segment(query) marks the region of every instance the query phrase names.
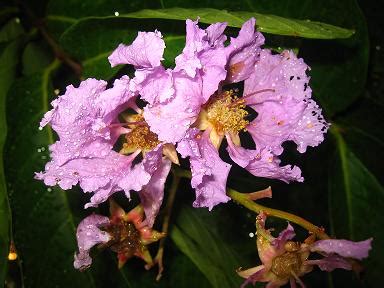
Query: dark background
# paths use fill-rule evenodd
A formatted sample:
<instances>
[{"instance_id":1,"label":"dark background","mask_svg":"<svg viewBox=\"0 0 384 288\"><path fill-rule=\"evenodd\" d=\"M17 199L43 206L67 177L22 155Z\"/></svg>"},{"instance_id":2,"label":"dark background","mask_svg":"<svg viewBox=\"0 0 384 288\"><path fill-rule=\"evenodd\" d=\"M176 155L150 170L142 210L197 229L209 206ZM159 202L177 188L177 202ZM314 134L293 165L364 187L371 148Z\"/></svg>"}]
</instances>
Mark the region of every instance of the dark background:
<instances>
[{"instance_id":1,"label":"dark background","mask_svg":"<svg viewBox=\"0 0 384 288\"><path fill-rule=\"evenodd\" d=\"M117 269L115 254L109 251L94 251L92 268L82 273L73 269L73 254L76 249L75 228L80 220L91 213L82 208L89 197L77 189L64 192L56 188L50 189L33 179L34 172L42 170L49 158L48 147L55 137L48 130L38 131L38 124L44 112L50 109L49 101L55 97L54 89L64 90L66 85L79 83L80 79L91 77L110 79L115 75L133 72L128 68L122 71L110 68L106 57L121 42L130 43L139 31L160 30L164 36L177 36L172 41L165 38L167 45L165 64L172 65L172 60L183 47L184 23L180 21L153 19L98 18L84 19L93 16L112 16L116 10L121 14L146 8L156 9L174 7L197 8L205 7L238 11L248 11L323 22L355 30L355 35L348 39L321 40L265 34L267 46L298 49L300 55L311 68L313 96L322 108L326 118L332 125L323 144L300 155L293 144L287 142L283 163L294 163L302 168L305 179L304 184L289 184L253 177L239 168L233 168L227 185L242 192L251 192L271 185L274 192L273 199L261 200L262 204L297 214L326 229L334 237L351 239L356 241L374 237L373 248L368 259L363 262L365 269L360 278L347 271L336 271L330 274L316 270L302 278L308 287L378 287L383 279L384 233L384 196L382 167L384 144L383 140L384 42L380 1L327 0L323 1L283 0L241 1L237 3L228 0L216 1L201 0L189 1L58 0L36 1L0 1L0 85L1 137L4 177L0 179L0 243L2 260L8 254L7 249L10 238L14 240L19 258L13 262L0 261L0 278L5 277L7 287L123 287L239 287L242 281L234 271L240 267L249 268L259 263L254 239L249 238L249 233L254 231L255 214L236 204L219 205L209 212L205 209L192 209L194 193L185 179L179 188L172 215L171 229L165 252L165 271L161 282L155 282L156 268L145 272L141 260L133 259L121 270ZM131 203L118 194L117 201L127 209L132 208L137 200L133 192L134 199ZM277 230L286 226L285 221L270 218L268 225ZM101 205L98 212L107 215L107 205ZM295 226L302 241L307 233ZM76 63L80 63L84 69L80 72ZM236 34L237 30L233 28L228 32ZM161 226L161 213L157 225Z\"/></svg>"}]
</instances>

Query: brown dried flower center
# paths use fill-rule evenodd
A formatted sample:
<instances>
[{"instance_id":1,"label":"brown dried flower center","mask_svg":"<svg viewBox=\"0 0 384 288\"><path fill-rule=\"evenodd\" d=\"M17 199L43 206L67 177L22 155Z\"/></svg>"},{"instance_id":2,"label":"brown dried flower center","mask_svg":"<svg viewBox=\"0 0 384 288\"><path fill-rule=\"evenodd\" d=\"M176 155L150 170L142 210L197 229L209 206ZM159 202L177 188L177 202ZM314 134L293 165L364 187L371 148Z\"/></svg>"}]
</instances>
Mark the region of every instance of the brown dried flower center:
<instances>
[{"instance_id":1,"label":"brown dried flower center","mask_svg":"<svg viewBox=\"0 0 384 288\"><path fill-rule=\"evenodd\" d=\"M297 275L300 274L300 270L302 263L301 259L299 254L294 252L285 252L285 253L281 255L274 258L272 262L271 270L274 274L280 278L285 279L289 278L291 277L293 273Z\"/></svg>"},{"instance_id":2,"label":"brown dried flower center","mask_svg":"<svg viewBox=\"0 0 384 288\"><path fill-rule=\"evenodd\" d=\"M126 255L133 256L134 253L142 248L143 245L140 239L140 232L136 228L134 224L130 222L120 221L119 223L113 224L106 228L107 232L113 237L109 244L112 251L119 253L123 253Z\"/></svg>"},{"instance_id":3,"label":"brown dried flower center","mask_svg":"<svg viewBox=\"0 0 384 288\"><path fill-rule=\"evenodd\" d=\"M249 113L244 109L246 105L244 100L237 97L232 89L231 91L226 91L220 94L215 97L207 104L205 109L208 122L211 124L218 133L223 132L238 132L245 129L250 122L244 119Z\"/></svg>"}]
</instances>

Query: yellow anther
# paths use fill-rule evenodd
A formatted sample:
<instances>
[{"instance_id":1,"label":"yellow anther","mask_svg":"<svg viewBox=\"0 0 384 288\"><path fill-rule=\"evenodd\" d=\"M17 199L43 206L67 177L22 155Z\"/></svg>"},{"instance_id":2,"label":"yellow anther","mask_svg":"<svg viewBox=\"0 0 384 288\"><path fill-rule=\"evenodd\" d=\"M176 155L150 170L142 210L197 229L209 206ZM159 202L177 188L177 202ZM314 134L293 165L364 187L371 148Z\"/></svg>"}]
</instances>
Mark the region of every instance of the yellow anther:
<instances>
[{"instance_id":1,"label":"yellow anther","mask_svg":"<svg viewBox=\"0 0 384 288\"><path fill-rule=\"evenodd\" d=\"M233 90L229 90L222 93L213 98L206 106L206 118L209 123L218 134L222 134L232 132L238 132L245 129L250 122L244 119L249 113L245 110L245 100L236 97Z\"/></svg>"},{"instance_id":2,"label":"yellow anther","mask_svg":"<svg viewBox=\"0 0 384 288\"><path fill-rule=\"evenodd\" d=\"M149 151L156 147L160 142L156 134L150 131L149 127L145 121L143 116L140 114L134 114L127 117L130 123L131 124L126 125L132 130L126 134L125 137L126 142L123 144L123 148L120 151L120 153L125 154L129 154L134 152L138 150L145 152Z\"/></svg>"}]
</instances>

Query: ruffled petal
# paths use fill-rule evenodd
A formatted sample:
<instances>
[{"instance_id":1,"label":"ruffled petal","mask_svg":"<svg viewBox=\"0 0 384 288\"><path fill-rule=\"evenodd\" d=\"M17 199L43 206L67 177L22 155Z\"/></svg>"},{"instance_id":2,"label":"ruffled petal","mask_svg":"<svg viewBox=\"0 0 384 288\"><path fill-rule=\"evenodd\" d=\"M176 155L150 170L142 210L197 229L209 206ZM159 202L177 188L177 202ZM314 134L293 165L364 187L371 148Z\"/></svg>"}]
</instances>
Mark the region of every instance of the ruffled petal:
<instances>
[{"instance_id":1,"label":"ruffled petal","mask_svg":"<svg viewBox=\"0 0 384 288\"><path fill-rule=\"evenodd\" d=\"M228 65L228 70L227 81L233 83L242 81L246 79L253 73L255 64L258 60L261 49L260 47L264 44L264 39L263 35L259 32L255 31L255 27L256 21L253 17L246 22L242 26L239 33L238 37L232 38L230 44L226 48L226 53L229 60Z\"/></svg>"},{"instance_id":2,"label":"ruffled petal","mask_svg":"<svg viewBox=\"0 0 384 288\"><path fill-rule=\"evenodd\" d=\"M227 57L224 46L224 42L226 37L223 33L227 23L216 23L211 25L205 30L199 28L196 21L186 20L186 31L187 29L186 44L181 55L176 57L175 61L176 65L174 71L184 71L189 77L194 78L197 76L202 79L203 84L201 93L205 103L214 92L218 90L219 83L226 78L227 70L226 72Z\"/></svg>"},{"instance_id":3,"label":"ruffled petal","mask_svg":"<svg viewBox=\"0 0 384 288\"><path fill-rule=\"evenodd\" d=\"M171 167L171 162L167 159L160 159L160 163L157 165L157 169L152 175L151 179L148 184L143 187L139 194L142 206L143 206L146 218L145 222L147 226L152 227L156 217L158 213L163 200L164 194L164 186Z\"/></svg>"},{"instance_id":4,"label":"ruffled petal","mask_svg":"<svg viewBox=\"0 0 384 288\"><path fill-rule=\"evenodd\" d=\"M161 66L153 69L147 69L137 70L135 73L135 78L132 79L131 84L131 90L136 91L140 94L141 98L148 102L148 103L152 105L158 103L163 103L169 100L174 97L175 92L175 88L174 88L172 71L166 70Z\"/></svg>"},{"instance_id":5,"label":"ruffled petal","mask_svg":"<svg viewBox=\"0 0 384 288\"><path fill-rule=\"evenodd\" d=\"M160 63L163 59L163 55L165 47L165 43L159 30L154 32L139 32L138 35L131 45L127 45L121 44L116 48L108 58L109 61L112 67L121 64L129 64L133 65L138 68L150 68L160 66Z\"/></svg>"},{"instance_id":6,"label":"ruffled petal","mask_svg":"<svg viewBox=\"0 0 384 288\"><path fill-rule=\"evenodd\" d=\"M291 167L290 165L282 166L279 165L281 161L271 151L267 149L257 150L249 150L242 147L236 146L227 136L228 144L227 150L231 158L235 163L244 168L252 174L256 176L281 180L287 183L291 181L296 181L301 182L304 180L301 176L301 170L296 166Z\"/></svg>"},{"instance_id":7,"label":"ruffled petal","mask_svg":"<svg viewBox=\"0 0 384 288\"><path fill-rule=\"evenodd\" d=\"M111 239L110 235L106 232L99 229L101 227L109 225L109 219L106 217L94 214L89 216L82 220L78 226L76 235L79 249L79 253L75 253L75 257L74 266L77 269L83 270L87 268L92 264L92 260L89 254L90 249L94 246L101 243L106 243Z\"/></svg>"},{"instance_id":8,"label":"ruffled petal","mask_svg":"<svg viewBox=\"0 0 384 288\"><path fill-rule=\"evenodd\" d=\"M168 143L175 143L184 137L191 124L195 122L200 111L203 100L201 96L202 86L201 79L192 79L180 73L174 73L173 77L174 81L175 97L168 102L164 103L159 103L155 105L147 105L144 109L144 117L150 128L154 132L158 135L159 140Z\"/></svg>"},{"instance_id":9,"label":"ruffled petal","mask_svg":"<svg viewBox=\"0 0 384 288\"><path fill-rule=\"evenodd\" d=\"M311 245L310 250L313 252L328 253L326 254L335 253L344 257L357 259L361 260L368 257L369 250L371 249L371 243L373 239L371 238L366 240L358 242L355 242L347 240L329 239L316 241L315 243Z\"/></svg>"},{"instance_id":10,"label":"ruffled petal","mask_svg":"<svg viewBox=\"0 0 384 288\"><path fill-rule=\"evenodd\" d=\"M265 147L272 150L277 155L281 154L283 149L281 145L284 141L293 140L297 145L298 151L302 153L306 151L307 146L316 146L324 140L324 136L329 126L324 119L318 106L311 98L311 90L308 84L309 78L306 74L308 66L292 52L286 51L277 55L272 55L271 51L263 49L261 53L260 60L256 63L254 73L245 81L244 88L244 95L247 105L251 106L258 114L248 129L252 136L258 149Z\"/></svg>"},{"instance_id":11,"label":"ruffled petal","mask_svg":"<svg viewBox=\"0 0 384 288\"><path fill-rule=\"evenodd\" d=\"M192 173L191 185L196 191L196 199L192 206L197 207L208 207L210 211L215 205L229 201L230 199L226 194L226 182L231 165L226 163L221 160L216 149L209 140L209 133L205 133L201 136L196 128L189 130L187 135L178 145L177 150L184 158L189 156Z\"/></svg>"}]
</instances>

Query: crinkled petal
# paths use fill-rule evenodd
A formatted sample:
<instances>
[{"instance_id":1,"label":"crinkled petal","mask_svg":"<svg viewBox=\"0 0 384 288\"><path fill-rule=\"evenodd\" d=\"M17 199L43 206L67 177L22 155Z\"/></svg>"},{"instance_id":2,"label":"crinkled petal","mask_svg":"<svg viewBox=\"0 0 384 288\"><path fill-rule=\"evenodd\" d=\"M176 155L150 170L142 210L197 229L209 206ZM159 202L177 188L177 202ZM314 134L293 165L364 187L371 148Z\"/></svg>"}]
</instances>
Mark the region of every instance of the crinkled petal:
<instances>
[{"instance_id":1,"label":"crinkled petal","mask_svg":"<svg viewBox=\"0 0 384 288\"><path fill-rule=\"evenodd\" d=\"M137 191L141 190L143 186L148 184L151 178L161 164L162 154L162 147L160 143L156 148L146 153L143 160L139 163L134 166L130 172L125 175L125 177L120 180L118 184L125 192L129 199L131 190Z\"/></svg>"},{"instance_id":2,"label":"crinkled petal","mask_svg":"<svg viewBox=\"0 0 384 288\"><path fill-rule=\"evenodd\" d=\"M77 89L72 86L68 86L65 94L56 99L52 103L53 109L46 114L41 123L42 126L49 123L61 139L50 146L51 155L56 164L54 165L62 165L68 161L79 158L89 158L108 155L122 128L112 128L108 126L117 120L118 114L125 109L128 104L135 96L127 90L129 78L124 76L120 79L116 80L113 88L105 90L107 82L93 79L88 79L82 82Z\"/></svg>"},{"instance_id":3,"label":"crinkled petal","mask_svg":"<svg viewBox=\"0 0 384 288\"><path fill-rule=\"evenodd\" d=\"M212 24L206 28L206 36L208 43L209 47L224 47L224 42L225 42L227 38L223 33L227 26L227 22L220 22Z\"/></svg>"},{"instance_id":4,"label":"crinkled petal","mask_svg":"<svg viewBox=\"0 0 384 288\"><path fill-rule=\"evenodd\" d=\"M300 117L301 119L304 106L300 103L287 103L291 105L283 105L278 102L266 102L259 105L255 108L258 114L256 118L247 126L247 130L254 141L257 149L267 148L279 156L283 151L282 143L288 140L293 129L294 124L299 122Z\"/></svg>"},{"instance_id":5,"label":"crinkled petal","mask_svg":"<svg viewBox=\"0 0 384 288\"><path fill-rule=\"evenodd\" d=\"M254 70L255 63L258 61L261 48L260 48L264 43L264 39L263 35L259 32L255 31L255 27L256 21L253 17L243 24L238 36L235 38L231 38L231 42L226 48L226 53L229 59L228 66L228 70L227 82L239 82L246 79L251 75Z\"/></svg>"},{"instance_id":6,"label":"crinkled petal","mask_svg":"<svg viewBox=\"0 0 384 288\"><path fill-rule=\"evenodd\" d=\"M175 58L176 65L175 70L176 71L184 70L188 76L194 78L196 75L196 69L200 69L202 66L198 57L197 58L197 53L203 50L205 45L205 41L203 39L206 34L204 30L199 28L197 24L199 21L194 21L187 19L186 22L186 43L185 47L180 55Z\"/></svg>"},{"instance_id":7,"label":"crinkled petal","mask_svg":"<svg viewBox=\"0 0 384 288\"><path fill-rule=\"evenodd\" d=\"M130 80L129 76L123 75L120 79L116 79L114 82L113 87L102 92L95 100L94 104L96 107L100 107L100 111L103 118L103 123L109 124L117 120L118 115L126 109L132 104L136 98L136 94L132 93L129 88Z\"/></svg>"},{"instance_id":8,"label":"crinkled petal","mask_svg":"<svg viewBox=\"0 0 384 288\"><path fill-rule=\"evenodd\" d=\"M150 128L154 132L158 135L159 140L169 143L175 143L184 137L191 124L195 122L200 111L203 100L201 96L202 86L201 79L193 79L179 73L174 73L173 77L174 81L175 97L166 103L161 103L154 105L147 105L144 109L144 117Z\"/></svg>"},{"instance_id":9,"label":"crinkled petal","mask_svg":"<svg viewBox=\"0 0 384 288\"><path fill-rule=\"evenodd\" d=\"M348 270L352 270L352 266L350 262L346 259L338 255L333 254L328 256L321 259L315 260L309 260L304 263L307 265L316 265L323 271L331 272L332 271L338 268Z\"/></svg>"},{"instance_id":10,"label":"crinkled petal","mask_svg":"<svg viewBox=\"0 0 384 288\"><path fill-rule=\"evenodd\" d=\"M153 69L147 69L137 70L135 73L135 78L132 79L131 84L131 89L140 93L141 98L148 102L150 104L163 103L174 97L175 91L173 83L173 78L171 70L166 70L161 66Z\"/></svg>"},{"instance_id":11,"label":"crinkled petal","mask_svg":"<svg viewBox=\"0 0 384 288\"><path fill-rule=\"evenodd\" d=\"M311 98L311 90L308 85L309 79L305 72L310 68L304 63L303 59L299 58L291 51L284 51L279 54L273 54L269 49L262 49L260 53L260 58L257 62L253 73L244 83L244 95L248 96L247 101L248 105L258 104L267 101L283 101L289 98L293 98L299 101ZM264 89L268 89L268 91L263 93L255 93Z\"/></svg>"},{"instance_id":12,"label":"crinkled petal","mask_svg":"<svg viewBox=\"0 0 384 288\"><path fill-rule=\"evenodd\" d=\"M235 163L244 168L252 174L256 176L281 180L287 183L291 181L296 181L301 182L304 180L301 176L301 170L296 166L291 167L290 165L282 166L279 165L281 161L268 149L256 150L252 150L246 149L242 147L236 146L227 136L228 143L228 147L227 149L231 158Z\"/></svg>"},{"instance_id":13,"label":"crinkled petal","mask_svg":"<svg viewBox=\"0 0 384 288\"><path fill-rule=\"evenodd\" d=\"M283 150L281 145L284 141L293 140L297 145L298 151L302 153L306 151L307 146L316 146L324 140L323 134L327 131L329 125L324 119L318 106L311 98L311 90L308 84L309 78L306 74L308 66L292 52L285 51L278 55L274 55L268 50L262 50L260 59L255 66L254 73L245 81L244 92L247 105L251 106L258 114L255 120L247 128L253 138L258 149L265 147L272 150L277 155L281 154Z\"/></svg>"},{"instance_id":14,"label":"crinkled petal","mask_svg":"<svg viewBox=\"0 0 384 288\"><path fill-rule=\"evenodd\" d=\"M75 254L74 268L82 270L87 268L91 265L92 261L91 257L89 255L89 250L94 246L101 243L106 243L111 239L110 235L106 232L98 229L109 224L109 218L99 215L94 214L89 216L82 220L78 226L76 235L78 244L79 253Z\"/></svg>"},{"instance_id":15,"label":"crinkled petal","mask_svg":"<svg viewBox=\"0 0 384 288\"><path fill-rule=\"evenodd\" d=\"M311 252L320 252L329 254L331 253L335 253L341 256L361 260L364 258L368 257L369 250L371 249L371 243L373 239L372 238L359 242L355 242L347 240L329 239L316 241L310 248Z\"/></svg>"},{"instance_id":16,"label":"crinkled petal","mask_svg":"<svg viewBox=\"0 0 384 288\"><path fill-rule=\"evenodd\" d=\"M171 167L171 161L167 159L161 159L156 170L152 175L151 179L148 184L144 186L142 190L139 192L141 203L144 209L146 218L145 223L150 227L152 227L156 217L158 213L163 200L164 194L164 186Z\"/></svg>"},{"instance_id":17,"label":"crinkled petal","mask_svg":"<svg viewBox=\"0 0 384 288\"><path fill-rule=\"evenodd\" d=\"M227 57L224 46L224 42L226 37L223 33L227 23L216 23L211 25L205 30L199 28L196 21L187 20L186 23L187 28L186 45L182 53L175 60L176 64L175 71L184 71L189 77L194 78L198 75L202 80L203 84L201 93L205 103L209 98L218 88L220 82L226 78L227 73L226 69Z\"/></svg>"},{"instance_id":18,"label":"crinkled petal","mask_svg":"<svg viewBox=\"0 0 384 288\"><path fill-rule=\"evenodd\" d=\"M208 207L210 211L215 205L229 201L230 199L226 194L226 182L231 165L226 163L221 160L216 149L209 140L209 133L205 133L201 136L196 128L189 130L187 136L178 145L177 150L184 158L189 156L192 173L191 185L196 191L196 199L194 203L194 207Z\"/></svg>"},{"instance_id":19,"label":"crinkled petal","mask_svg":"<svg viewBox=\"0 0 384 288\"><path fill-rule=\"evenodd\" d=\"M202 64L202 71L199 71L203 83L202 96L205 104L208 100L218 89L219 85L221 81L225 80L227 75L227 71L225 68L227 60L224 49L217 49L213 50L208 50L200 54L199 58Z\"/></svg>"},{"instance_id":20,"label":"crinkled petal","mask_svg":"<svg viewBox=\"0 0 384 288\"><path fill-rule=\"evenodd\" d=\"M159 30L154 32L139 32L138 35L131 45L120 44L112 53L108 58L109 62L110 62L112 67L121 64L130 64L140 68L148 68L160 66L160 63L163 58L163 54L165 47L165 43Z\"/></svg>"},{"instance_id":21,"label":"crinkled petal","mask_svg":"<svg viewBox=\"0 0 384 288\"><path fill-rule=\"evenodd\" d=\"M59 185L62 189L66 190L79 183L84 192L93 192L90 203L86 204L86 207L96 206L101 203L107 200L109 196L121 189L117 183L130 172L133 159L136 155L129 156L125 156L111 150L107 155L99 155L99 157L85 158L77 158L69 161L62 165L57 165L54 160L48 162L45 168L45 172L37 174L36 179L43 180L45 184L50 186Z\"/></svg>"}]
</instances>

